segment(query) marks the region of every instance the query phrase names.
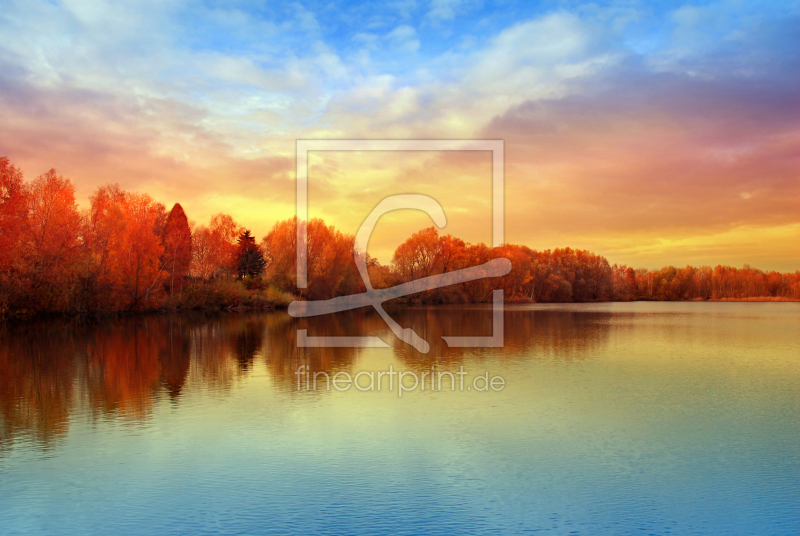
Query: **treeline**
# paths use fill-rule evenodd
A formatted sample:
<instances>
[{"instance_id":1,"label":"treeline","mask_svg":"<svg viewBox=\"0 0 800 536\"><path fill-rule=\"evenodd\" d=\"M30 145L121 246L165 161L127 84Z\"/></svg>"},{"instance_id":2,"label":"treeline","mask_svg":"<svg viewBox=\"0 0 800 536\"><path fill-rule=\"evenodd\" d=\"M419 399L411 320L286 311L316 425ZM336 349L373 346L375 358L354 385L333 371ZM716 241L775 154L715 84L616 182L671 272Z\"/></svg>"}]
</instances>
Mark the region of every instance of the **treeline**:
<instances>
[{"instance_id":1,"label":"treeline","mask_svg":"<svg viewBox=\"0 0 800 536\"><path fill-rule=\"evenodd\" d=\"M746 266L740 269L725 266L677 268L670 266L658 270L634 269L623 265L611 264L603 257L587 251L568 248L540 251L516 245L491 248L482 243L470 244L450 235L441 235L433 226L415 233L397 248L390 265L382 265L367 255L366 261L372 284L377 288L385 288L420 278L479 265L500 257L511 259L512 269L506 276L479 280L428 291L409 297L406 301L425 303L472 303L490 301L492 290L503 288L506 300L523 302L575 302L651 300L743 300L754 298L781 300L800 300L800 270L793 273L766 272ZM301 296L311 299L324 299L363 291L364 287L353 259L353 235L344 235L317 218L308 223L308 287ZM267 258L266 280L280 290L295 293L296 219L290 219L276 224L261 244Z\"/></svg>"},{"instance_id":2,"label":"treeline","mask_svg":"<svg viewBox=\"0 0 800 536\"><path fill-rule=\"evenodd\" d=\"M230 307L268 308L287 304L293 297L271 290L259 276L266 263L255 239L228 216L220 215L213 218L209 226L193 230L182 207L177 203L170 211L147 195L123 190L117 184L100 187L91 195L88 209L78 210L73 183L52 169L27 183L21 171L4 158L0 158L0 316L46 313L86 314L101 312L136 311L183 308Z\"/></svg>"},{"instance_id":3,"label":"treeline","mask_svg":"<svg viewBox=\"0 0 800 536\"><path fill-rule=\"evenodd\" d=\"M75 314L102 312L231 307L266 308L285 305L294 298L323 299L365 291L353 258L354 238L315 218L307 223L308 289L296 290L296 218L277 223L260 242L230 216L218 213L206 226L194 227L178 203L170 211L147 195L123 190L117 185L100 186L91 196L89 208L79 211L71 181L51 170L26 183L20 170L0 157L0 316L49 312ZM389 266L365 256L373 286L380 288L484 263L500 256L512 260L512 271L504 277L484 279L438 289L407 297L405 301L427 303L460 303L489 301L492 289L503 288L508 301L573 302L616 300L712 300L757 298L800 299L800 270L793 273L765 272L745 266L742 270L725 266L677 269L672 266L653 271L609 264L606 259L591 252L566 248L539 252L523 246L507 245L497 248L468 243L450 235L440 235L434 227L418 231L398 247Z\"/></svg>"},{"instance_id":4,"label":"treeline","mask_svg":"<svg viewBox=\"0 0 800 536\"><path fill-rule=\"evenodd\" d=\"M388 284L395 284L426 276L477 265L502 256L511 260L513 269L506 276L492 280L482 280L427 292L417 297L420 301L433 303L489 301L492 289L503 288L506 299L513 301L566 302L652 300L745 300L751 298L764 298L792 300L800 300L800 270L793 273L766 272L746 266L741 269L724 266L694 268L690 266L681 269L670 266L657 270L635 269L622 265L612 265L603 257L587 251L564 248L536 252L525 246L507 245L497 248L490 248L483 244L472 245L449 235L441 236L432 226L414 234L396 249L390 269L378 266L374 271Z\"/></svg>"}]
</instances>

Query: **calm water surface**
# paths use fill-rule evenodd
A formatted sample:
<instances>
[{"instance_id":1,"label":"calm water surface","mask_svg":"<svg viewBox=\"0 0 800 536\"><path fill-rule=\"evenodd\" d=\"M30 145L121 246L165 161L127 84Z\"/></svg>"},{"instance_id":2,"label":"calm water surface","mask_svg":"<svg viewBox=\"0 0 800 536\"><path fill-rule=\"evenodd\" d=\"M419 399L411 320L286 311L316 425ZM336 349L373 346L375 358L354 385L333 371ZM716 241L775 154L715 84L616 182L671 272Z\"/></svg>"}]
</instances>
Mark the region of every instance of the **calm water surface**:
<instances>
[{"instance_id":1,"label":"calm water surface","mask_svg":"<svg viewBox=\"0 0 800 536\"><path fill-rule=\"evenodd\" d=\"M0 534L522 534L797 534L800 529L800 303L633 303L629 304L506 306L504 349L447 349L440 335L490 335L491 311L483 307L411 309L392 312L401 325L413 328L433 345L426 356L395 340L377 315L356 312L298 322L285 313L163 316L84 324L57 322L0 326ZM478 373L505 378L503 391L417 390L399 396L397 391L296 390L299 365L322 372L400 371L468 371L467 386ZM373 349L297 349L296 329L307 328L309 335L380 335L392 347Z\"/></svg>"}]
</instances>

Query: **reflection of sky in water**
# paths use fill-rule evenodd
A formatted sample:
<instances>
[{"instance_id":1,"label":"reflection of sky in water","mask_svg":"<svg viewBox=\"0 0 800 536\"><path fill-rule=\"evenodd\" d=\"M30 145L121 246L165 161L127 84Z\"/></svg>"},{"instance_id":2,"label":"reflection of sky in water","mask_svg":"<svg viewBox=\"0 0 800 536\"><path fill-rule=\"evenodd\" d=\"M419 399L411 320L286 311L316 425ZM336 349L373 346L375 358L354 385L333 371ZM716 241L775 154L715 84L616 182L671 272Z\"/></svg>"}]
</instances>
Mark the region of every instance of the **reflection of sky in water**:
<instances>
[{"instance_id":1,"label":"reflection of sky in water","mask_svg":"<svg viewBox=\"0 0 800 536\"><path fill-rule=\"evenodd\" d=\"M506 349L442 349L440 334L490 334L491 314L485 307L393 310L393 317L432 342L432 353L423 356L392 340L378 316L359 312L297 323L282 313L265 315L150 317L85 326L52 323L2 328L0 347L2 446L0 453L0 525L5 533L163 533L168 531L278 533L438 533L551 531L558 533L688 533L793 533L800 517L800 341L798 304L635 303L586 305L506 306ZM488 371L507 379L503 392L411 392L398 399L396 392L295 392L295 369L303 363L315 370L412 370L464 368L472 374ZM295 349L294 331L299 324L313 335L381 335L393 346L389 349Z\"/></svg>"}]
</instances>

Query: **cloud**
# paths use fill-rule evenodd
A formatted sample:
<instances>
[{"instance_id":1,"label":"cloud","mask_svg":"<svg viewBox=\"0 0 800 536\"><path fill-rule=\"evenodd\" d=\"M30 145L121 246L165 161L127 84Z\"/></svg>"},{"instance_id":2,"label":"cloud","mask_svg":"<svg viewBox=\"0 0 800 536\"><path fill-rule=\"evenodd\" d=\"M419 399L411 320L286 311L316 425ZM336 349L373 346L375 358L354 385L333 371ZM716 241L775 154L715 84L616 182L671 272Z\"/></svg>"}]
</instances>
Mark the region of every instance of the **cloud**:
<instances>
[{"instance_id":1,"label":"cloud","mask_svg":"<svg viewBox=\"0 0 800 536\"><path fill-rule=\"evenodd\" d=\"M556 88L562 80L592 73L595 65L609 62L607 49L600 41L599 32L575 15L559 12L517 24L500 32L487 47L471 56L464 82L483 94L532 97L545 95L536 95L537 88Z\"/></svg>"},{"instance_id":2,"label":"cloud","mask_svg":"<svg viewBox=\"0 0 800 536\"><path fill-rule=\"evenodd\" d=\"M510 221L526 221L528 232L517 226L516 241L536 242L536 234L548 241L560 238L592 242L595 250L608 251L602 244L623 239L642 245L663 243L662 260L680 258L691 237L730 233L732 229L743 226L753 229L800 225L800 181L797 173L800 150L800 105L794 96L797 81L776 82L758 77L726 76L709 80L682 73L653 73L634 62L592 80L566 98L525 102L494 119L484 132L484 136L506 138Z\"/></svg>"},{"instance_id":3,"label":"cloud","mask_svg":"<svg viewBox=\"0 0 800 536\"><path fill-rule=\"evenodd\" d=\"M451 21L459 14L475 7L475 3L468 0L431 0L429 10L426 16L427 19L435 22L444 21Z\"/></svg>"},{"instance_id":4,"label":"cloud","mask_svg":"<svg viewBox=\"0 0 800 536\"><path fill-rule=\"evenodd\" d=\"M354 77L352 86L333 95L326 108L323 120L327 123L347 124L347 135L353 137L439 137L446 138L476 135L493 117L528 100L561 97L572 91L569 81L591 76L618 61L609 51L608 39L596 28L572 14L557 12L513 25L494 36L481 48L461 53L449 51L401 77L385 76ZM416 33L409 27L402 26L392 32L408 39Z\"/></svg>"},{"instance_id":5,"label":"cloud","mask_svg":"<svg viewBox=\"0 0 800 536\"><path fill-rule=\"evenodd\" d=\"M28 74L19 67L8 68L0 62L0 112L4 125L0 132L0 148L32 178L52 167L74 180L81 207L88 207L88 196L99 186L109 183L119 183L126 189L148 192L158 200L168 204L180 201L193 219L204 221L219 210L218 201L230 198L246 197L251 207L239 206L236 215L247 224L271 225L271 218L257 213L256 205L291 206L294 184L290 174L294 166L293 157L263 151L249 158L236 157L230 138L203 126L210 118L207 111L183 102L166 98L146 97L135 98L89 89L39 86L30 82Z\"/></svg>"},{"instance_id":6,"label":"cloud","mask_svg":"<svg viewBox=\"0 0 800 536\"><path fill-rule=\"evenodd\" d=\"M400 25L387 34L386 37L392 47L398 50L406 52L414 52L418 50L420 46L420 43L416 29L408 25Z\"/></svg>"}]
</instances>

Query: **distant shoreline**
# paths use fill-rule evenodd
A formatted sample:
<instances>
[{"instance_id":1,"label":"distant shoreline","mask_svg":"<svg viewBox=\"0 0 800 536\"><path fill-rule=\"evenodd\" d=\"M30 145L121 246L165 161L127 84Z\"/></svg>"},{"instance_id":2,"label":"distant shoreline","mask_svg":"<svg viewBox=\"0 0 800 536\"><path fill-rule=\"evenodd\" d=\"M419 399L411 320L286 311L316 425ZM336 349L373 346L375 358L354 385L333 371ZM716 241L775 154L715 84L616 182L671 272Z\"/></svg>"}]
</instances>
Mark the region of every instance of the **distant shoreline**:
<instances>
[{"instance_id":1,"label":"distant shoreline","mask_svg":"<svg viewBox=\"0 0 800 536\"><path fill-rule=\"evenodd\" d=\"M706 301L721 302L800 302L800 299L785 297L748 297L744 298L724 298L708 300Z\"/></svg>"},{"instance_id":2,"label":"distant shoreline","mask_svg":"<svg viewBox=\"0 0 800 536\"><path fill-rule=\"evenodd\" d=\"M74 319L97 320L121 318L142 317L152 315L198 313L203 314L246 313L265 313L286 310L289 303L271 303L269 304L204 307L150 309L127 311L101 311L89 313L72 313L42 312L31 314L17 314L0 317L0 324L55 319L70 320ZM708 299L674 300L644 299L634 300L601 300L577 302L573 301L552 301L542 302L515 300L507 300L505 305L572 305L610 303L717 303L723 302L742 303L746 302L757 303L800 303L800 299L780 297L768 297L761 297ZM472 307L479 305L487 305L491 302L455 303L404 303L400 302L384 304L390 308L443 307L447 308Z\"/></svg>"}]
</instances>

